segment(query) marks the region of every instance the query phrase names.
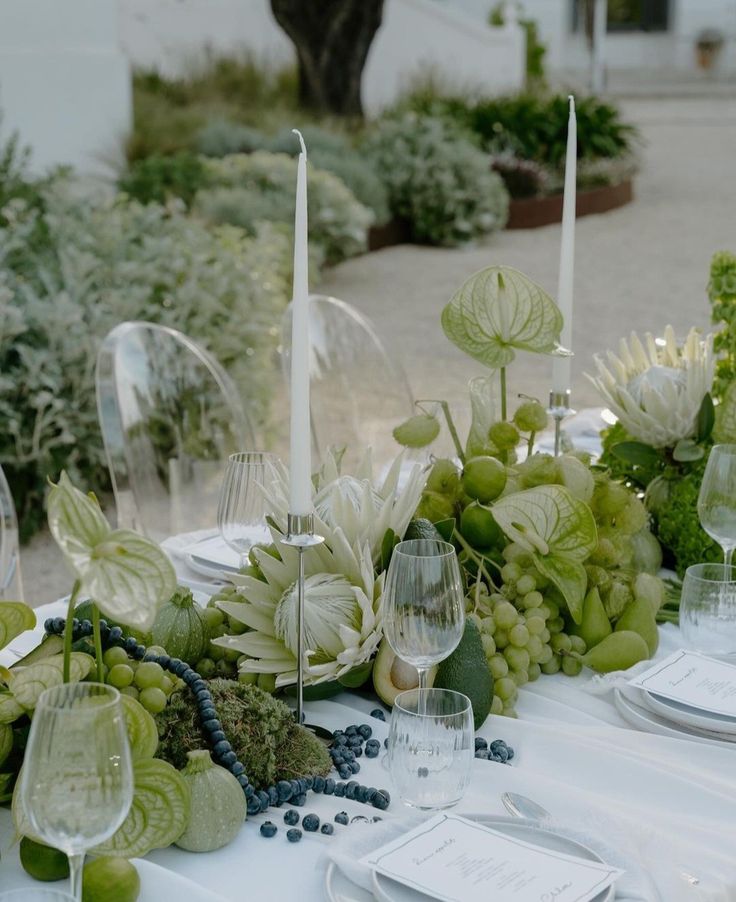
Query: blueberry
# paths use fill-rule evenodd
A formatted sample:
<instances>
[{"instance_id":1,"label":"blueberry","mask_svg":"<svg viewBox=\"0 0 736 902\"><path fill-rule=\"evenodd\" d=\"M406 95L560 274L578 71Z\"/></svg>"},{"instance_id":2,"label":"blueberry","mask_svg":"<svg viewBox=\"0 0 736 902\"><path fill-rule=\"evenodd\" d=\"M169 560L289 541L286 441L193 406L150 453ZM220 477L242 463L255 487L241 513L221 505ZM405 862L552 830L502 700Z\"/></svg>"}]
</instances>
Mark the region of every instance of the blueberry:
<instances>
[{"instance_id":1,"label":"blueberry","mask_svg":"<svg viewBox=\"0 0 736 902\"><path fill-rule=\"evenodd\" d=\"M289 781L292 787L292 795L300 795L301 791L298 780L294 779Z\"/></svg>"},{"instance_id":2,"label":"blueberry","mask_svg":"<svg viewBox=\"0 0 736 902\"><path fill-rule=\"evenodd\" d=\"M235 752L231 750L220 756L219 760L222 766L227 767L231 766L237 762L237 756ZM275 804L274 800L271 804Z\"/></svg>"},{"instance_id":3,"label":"blueberry","mask_svg":"<svg viewBox=\"0 0 736 902\"><path fill-rule=\"evenodd\" d=\"M375 740L370 740L366 743L365 750L365 756L370 759L371 758L375 758L379 755L380 751L380 743Z\"/></svg>"},{"instance_id":4,"label":"blueberry","mask_svg":"<svg viewBox=\"0 0 736 902\"><path fill-rule=\"evenodd\" d=\"M508 757L508 761L509 760L513 759L514 755L514 750L511 746L507 746Z\"/></svg>"},{"instance_id":5,"label":"blueberry","mask_svg":"<svg viewBox=\"0 0 736 902\"><path fill-rule=\"evenodd\" d=\"M256 795L260 801L262 811L266 811L270 804L270 800L268 794L262 790L257 790Z\"/></svg>"},{"instance_id":6,"label":"blueberry","mask_svg":"<svg viewBox=\"0 0 736 902\"><path fill-rule=\"evenodd\" d=\"M297 828L293 827L287 831L287 838L289 842L295 843L300 841L303 835L301 830Z\"/></svg>"},{"instance_id":7,"label":"blueberry","mask_svg":"<svg viewBox=\"0 0 736 902\"><path fill-rule=\"evenodd\" d=\"M298 782L299 786L300 794L306 793L309 788L306 778L299 778L297 782Z\"/></svg>"},{"instance_id":8,"label":"blueberry","mask_svg":"<svg viewBox=\"0 0 736 902\"><path fill-rule=\"evenodd\" d=\"M334 795L338 797L344 797L346 793L346 783L340 782L341 783L336 783L334 791Z\"/></svg>"},{"instance_id":9,"label":"blueberry","mask_svg":"<svg viewBox=\"0 0 736 902\"><path fill-rule=\"evenodd\" d=\"M363 750L362 746L358 746L354 748L353 755L353 759L361 757L363 754Z\"/></svg>"},{"instance_id":10,"label":"blueberry","mask_svg":"<svg viewBox=\"0 0 736 902\"><path fill-rule=\"evenodd\" d=\"M109 638L111 642L118 642L122 637L123 633L121 627L115 625L110 631Z\"/></svg>"},{"instance_id":11,"label":"blueberry","mask_svg":"<svg viewBox=\"0 0 736 902\"><path fill-rule=\"evenodd\" d=\"M488 748L488 744L486 740L482 737L475 737L475 749L476 751L480 750L484 750Z\"/></svg>"},{"instance_id":12,"label":"blueberry","mask_svg":"<svg viewBox=\"0 0 736 902\"><path fill-rule=\"evenodd\" d=\"M341 747L347 745L347 738L344 733L339 735L335 734L333 737L333 747L338 748L336 747Z\"/></svg>"},{"instance_id":13,"label":"blueberry","mask_svg":"<svg viewBox=\"0 0 736 902\"><path fill-rule=\"evenodd\" d=\"M388 737L386 737L383 742L384 748L388 749L389 745L389 741Z\"/></svg>"},{"instance_id":14,"label":"blueberry","mask_svg":"<svg viewBox=\"0 0 736 902\"><path fill-rule=\"evenodd\" d=\"M386 810L389 806L389 801L383 793L382 791L378 791L372 800L372 805L376 808L380 810Z\"/></svg>"},{"instance_id":15,"label":"blueberry","mask_svg":"<svg viewBox=\"0 0 736 902\"><path fill-rule=\"evenodd\" d=\"M348 737L348 747L354 750L357 748L362 746L364 739L358 734Z\"/></svg>"},{"instance_id":16,"label":"blueberry","mask_svg":"<svg viewBox=\"0 0 736 902\"><path fill-rule=\"evenodd\" d=\"M195 673L196 679L187 682L193 692L197 692L208 688L204 680L197 674Z\"/></svg>"},{"instance_id":17,"label":"blueberry","mask_svg":"<svg viewBox=\"0 0 736 902\"><path fill-rule=\"evenodd\" d=\"M168 669L171 662L170 656L166 655L158 656L158 662L163 669Z\"/></svg>"},{"instance_id":18,"label":"blueberry","mask_svg":"<svg viewBox=\"0 0 736 902\"><path fill-rule=\"evenodd\" d=\"M255 791L253 786L249 784L243 782L243 775L237 779L243 789L246 800L250 801L254 797Z\"/></svg>"},{"instance_id":19,"label":"blueberry","mask_svg":"<svg viewBox=\"0 0 736 902\"><path fill-rule=\"evenodd\" d=\"M216 757L220 758L219 757L223 755L232 750L231 745L227 739L217 742L213 747L213 751Z\"/></svg>"},{"instance_id":20,"label":"blueberry","mask_svg":"<svg viewBox=\"0 0 736 902\"><path fill-rule=\"evenodd\" d=\"M54 632L54 618L47 618L44 622L44 631L49 634Z\"/></svg>"},{"instance_id":21,"label":"blueberry","mask_svg":"<svg viewBox=\"0 0 736 902\"><path fill-rule=\"evenodd\" d=\"M499 754L495 753L490 753L489 758L489 760L491 760L497 763L503 763L501 758Z\"/></svg>"},{"instance_id":22,"label":"blueberry","mask_svg":"<svg viewBox=\"0 0 736 902\"><path fill-rule=\"evenodd\" d=\"M347 727L344 732L346 736L349 736L357 734L358 729L357 725L353 724Z\"/></svg>"},{"instance_id":23,"label":"blueberry","mask_svg":"<svg viewBox=\"0 0 736 902\"><path fill-rule=\"evenodd\" d=\"M491 742L489 748L495 753L499 748L504 747L505 749L506 745L502 739L498 739Z\"/></svg>"},{"instance_id":24,"label":"blueberry","mask_svg":"<svg viewBox=\"0 0 736 902\"><path fill-rule=\"evenodd\" d=\"M347 765L350 769L353 775L357 774L360 770L360 764L356 761L355 761L348 765Z\"/></svg>"},{"instance_id":25,"label":"blueberry","mask_svg":"<svg viewBox=\"0 0 736 902\"><path fill-rule=\"evenodd\" d=\"M367 724L363 724L358 727L358 731L365 741L371 738L373 732L371 726Z\"/></svg>"},{"instance_id":26,"label":"blueberry","mask_svg":"<svg viewBox=\"0 0 736 902\"><path fill-rule=\"evenodd\" d=\"M350 765L346 764L342 764L338 769L339 776L343 780L348 780L353 773Z\"/></svg>"},{"instance_id":27,"label":"blueberry","mask_svg":"<svg viewBox=\"0 0 736 902\"><path fill-rule=\"evenodd\" d=\"M386 801L390 804L391 798L389 791L385 789L380 789L379 792L385 797Z\"/></svg>"},{"instance_id":28,"label":"blueberry","mask_svg":"<svg viewBox=\"0 0 736 902\"><path fill-rule=\"evenodd\" d=\"M268 838L275 836L278 830L277 826L270 821L265 821L260 827L260 834L265 837Z\"/></svg>"},{"instance_id":29,"label":"blueberry","mask_svg":"<svg viewBox=\"0 0 736 902\"><path fill-rule=\"evenodd\" d=\"M370 712L370 716L378 720L385 722L385 714L383 710L379 708L375 708Z\"/></svg>"},{"instance_id":30,"label":"blueberry","mask_svg":"<svg viewBox=\"0 0 736 902\"><path fill-rule=\"evenodd\" d=\"M343 753L342 757L343 757L345 763L351 763L356 759L355 751L352 749L346 748Z\"/></svg>"},{"instance_id":31,"label":"blueberry","mask_svg":"<svg viewBox=\"0 0 736 902\"><path fill-rule=\"evenodd\" d=\"M384 819L379 816L375 816L371 819L373 823L380 822Z\"/></svg>"},{"instance_id":32,"label":"blueberry","mask_svg":"<svg viewBox=\"0 0 736 902\"><path fill-rule=\"evenodd\" d=\"M311 813L304 816L302 820L302 826L305 832L317 832L320 825L320 818L315 814Z\"/></svg>"},{"instance_id":33,"label":"blueberry","mask_svg":"<svg viewBox=\"0 0 736 902\"><path fill-rule=\"evenodd\" d=\"M345 758L341 755L336 754L332 756L332 761L335 768L338 769L346 763Z\"/></svg>"},{"instance_id":34,"label":"blueberry","mask_svg":"<svg viewBox=\"0 0 736 902\"><path fill-rule=\"evenodd\" d=\"M356 791L360 785L355 781L349 781L346 786L345 793L345 797L349 799L354 800L356 796Z\"/></svg>"},{"instance_id":35,"label":"blueberry","mask_svg":"<svg viewBox=\"0 0 736 902\"><path fill-rule=\"evenodd\" d=\"M306 804L306 793L303 793L296 796L292 797L291 802L293 805L301 807Z\"/></svg>"},{"instance_id":36,"label":"blueberry","mask_svg":"<svg viewBox=\"0 0 736 902\"><path fill-rule=\"evenodd\" d=\"M143 646L137 645L130 653L134 659L139 660L143 658L145 654L145 650Z\"/></svg>"},{"instance_id":37,"label":"blueberry","mask_svg":"<svg viewBox=\"0 0 736 902\"><path fill-rule=\"evenodd\" d=\"M202 689L195 692L195 700L199 703L209 702L212 703L212 697L210 692L206 689Z\"/></svg>"},{"instance_id":38,"label":"blueberry","mask_svg":"<svg viewBox=\"0 0 736 902\"><path fill-rule=\"evenodd\" d=\"M364 803L367 801L368 788L364 786L359 786L356 792L355 797L357 802Z\"/></svg>"},{"instance_id":39,"label":"blueberry","mask_svg":"<svg viewBox=\"0 0 736 902\"><path fill-rule=\"evenodd\" d=\"M313 784L312 788L314 792L319 794L323 792L325 787L325 778L318 775L313 778Z\"/></svg>"},{"instance_id":40,"label":"blueberry","mask_svg":"<svg viewBox=\"0 0 736 902\"><path fill-rule=\"evenodd\" d=\"M429 769L425 766L417 768L417 776L420 778L427 778L429 775Z\"/></svg>"},{"instance_id":41,"label":"blueberry","mask_svg":"<svg viewBox=\"0 0 736 902\"><path fill-rule=\"evenodd\" d=\"M244 766L241 762L237 761L230 767L231 773L236 777L243 775L245 770Z\"/></svg>"},{"instance_id":42,"label":"blueberry","mask_svg":"<svg viewBox=\"0 0 736 902\"><path fill-rule=\"evenodd\" d=\"M226 735L222 729L215 729L210 736L211 743L215 743L226 740Z\"/></svg>"},{"instance_id":43,"label":"blueberry","mask_svg":"<svg viewBox=\"0 0 736 902\"><path fill-rule=\"evenodd\" d=\"M213 704L208 701L203 702L199 710L199 714L202 721L205 722L217 718L217 714Z\"/></svg>"},{"instance_id":44,"label":"blueberry","mask_svg":"<svg viewBox=\"0 0 736 902\"><path fill-rule=\"evenodd\" d=\"M249 817L257 815L261 810L261 806L260 801L256 795L254 794L248 802L247 809L247 813Z\"/></svg>"},{"instance_id":45,"label":"blueberry","mask_svg":"<svg viewBox=\"0 0 736 902\"><path fill-rule=\"evenodd\" d=\"M320 833L327 835L332 835L334 832L334 826L330 823L323 823L320 829Z\"/></svg>"},{"instance_id":46,"label":"blueberry","mask_svg":"<svg viewBox=\"0 0 736 902\"><path fill-rule=\"evenodd\" d=\"M333 778L327 777L325 781L324 789L323 790L324 794L330 795L334 794L335 790L335 782Z\"/></svg>"},{"instance_id":47,"label":"blueberry","mask_svg":"<svg viewBox=\"0 0 736 902\"><path fill-rule=\"evenodd\" d=\"M283 820L289 826L294 826L299 823L300 817L299 813L294 809L290 809L285 812Z\"/></svg>"},{"instance_id":48,"label":"blueberry","mask_svg":"<svg viewBox=\"0 0 736 902\"><path fill-rule=\"evenodd\" d=\"M215 716L210 718L204 718L202 722L202 729L211 734L213 734L221 729L221 725L219 721ZM217 741L216 745L225 741L223 733L223 739Z\"/></svg>"},{"instance_id":49,"label":"blueberry","mask_svg":"<svg viewBox=\"0 0 736 902\"><path fill-rule=\"evenodd\" d=\"M266 789L269 799L269 805L277 807L282 804L279 799L277 790L275 786L269 786L267 790Z\"/></svg>"},{"instance_id":50,"label":"blueberry","mask_svg":"<svg viewBox=\"0 0 736 902\"><path fill-rule=\"evenodd\" d=\"M484 760L488 760L489 756L489 753L487 749L478 749L475 753L475 758Z\"/></svg>"},{"instance_id":51,"label":"blueberry","mask_svg":"<svg viewBox=\"0 0 736 902\"><path fill-rule=\"evenodd\" d=\"M336 823L347 826L349 823L349 817L346 811L342 811L335 815L334 819Z\"/></svg>"},{"instance_id":52,"label":"blueberry","mask_svg":"<svg viewBox=\"0 0 736 902\"><path fill-rule=\"evenodd\" d=\"M494 754L505 764L508 759L508 751L506 747L500 747Z\"/></svg>"}]
</instances>

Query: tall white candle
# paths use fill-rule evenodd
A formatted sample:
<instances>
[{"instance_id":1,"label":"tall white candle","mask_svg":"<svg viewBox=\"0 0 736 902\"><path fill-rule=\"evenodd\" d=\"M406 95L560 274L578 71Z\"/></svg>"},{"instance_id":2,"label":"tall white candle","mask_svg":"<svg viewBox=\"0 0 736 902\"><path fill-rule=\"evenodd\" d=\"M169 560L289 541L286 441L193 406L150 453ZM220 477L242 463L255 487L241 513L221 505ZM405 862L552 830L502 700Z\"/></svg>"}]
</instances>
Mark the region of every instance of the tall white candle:
<instances>
[{"instance_id":1,"label":"tall white candle","mask_svg":"<svg viewBox=\"0 0 736 902\"><path fill-rule=\"evenodd\" d=\"M297 130L293 130L302 145L298 160L295 215L294 244L290 400L290 513L297 515L308 515L312 510L310 413L310 380L309 369L310 347L309 329L308 242L306 149L301 133Z\"/></svg>"},{"instance_id":2,"label":"tall white candle","mask_svg":"<svg viewBox=\"0 0 736 902\"><path fill-rule=\"evenodd\" d=\"M576 177L577 133L574 97L570 94L567 144L566 153L561 245L557 302L563 317L563 325L561 335L561 345L568 350L572 350L572 328L576 206ZM552 387L555 393L564 393L571 388L571 357L555 357L553 361Z\"/></svg>"}]
</instances>

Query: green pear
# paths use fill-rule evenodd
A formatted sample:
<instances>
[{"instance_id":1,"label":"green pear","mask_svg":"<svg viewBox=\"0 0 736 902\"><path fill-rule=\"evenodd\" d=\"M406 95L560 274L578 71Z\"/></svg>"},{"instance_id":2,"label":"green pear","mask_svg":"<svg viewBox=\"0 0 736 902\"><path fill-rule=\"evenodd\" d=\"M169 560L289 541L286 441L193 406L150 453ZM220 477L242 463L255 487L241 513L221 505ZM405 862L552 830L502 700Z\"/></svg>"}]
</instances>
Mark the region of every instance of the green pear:
<instances>
[{"instance_id":1,"label":"green pear","mask_svg":"<svg viewBox=\"0 0 736 902\"><path fill-rule=\"evenodd\" d=\"M659 634L655 616L653 612L651 603L647 598L641 597L628 603L616 624L615 631L633 631L639 634L645 641L648 647L650 658L656 653L659 642Z\"/></svg>"},{"instance_id":2,"label":"green pear","mask_svg":"<svg viewBox=\"0 0 736 902\"><path fill-rule=\"evenodd\" d=\"M618 632L613 632L586 653L581 659L584 664L600 673L607 673L619 670L624 670L649 657L649 651L646 641L635 631L622 630Z\"/></svg>"},{"instance_id":3,"label":"green pear","mask_svg":"<svg viewBox=\"0 0 736 902\"><path fill-rule=\"evenodd\" d=\"M594 587L587 594L584 601L581 623L572 627L571 633L580 637L584 640L588 649L596 645L612 632L612 628L599 594L598 589Z\"/></svg>"}]
</instances>

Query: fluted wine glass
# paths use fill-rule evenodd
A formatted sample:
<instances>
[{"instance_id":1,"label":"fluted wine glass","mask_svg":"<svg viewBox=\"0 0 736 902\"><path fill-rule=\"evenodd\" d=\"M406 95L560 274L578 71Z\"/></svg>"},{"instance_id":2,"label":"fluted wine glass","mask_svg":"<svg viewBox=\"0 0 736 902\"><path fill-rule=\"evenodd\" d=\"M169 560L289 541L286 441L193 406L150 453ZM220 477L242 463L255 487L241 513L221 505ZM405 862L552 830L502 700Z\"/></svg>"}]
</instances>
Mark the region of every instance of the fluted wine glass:
<instances>
[{"instance_id":1,"label":"fluted wine glass","mask_svg":"<svg viewBox=\"0 0 736 902\"><path fill-rule=\"evenodd\" d=\"M247 564L248 551L255 544L272 542L266 521L266 500L263 488L273 482L278 464L278 457L270 453L258 451L245 451L230 455L220 494L217 516L218 528L225 543L239 555L241 568Z\"/></svg>"},{"instance_id":2,"label":"fluted wine glass","mask_svg":"<svg viewBox=\"0 0 736 902\"><path fill-rule=\"evenodd\" d=\"M726 568L731 565L734 548L736 548L736 444L717 444L711 449L701 485L697 506L700 522L703 528L723 549Z\"/></svg>"},{"instance_id":3,"label":"fluted wine glass","mask_svg":"<svg viewBox=\"0 0 736 902\"><path fill-rule=\"evenodd\" d=\"M428 670L450 655L459 643L463 633L465 617L464 593L458 560L454 546L444 541L431 539L415 539L398 543L393 552L386 579L382 603L384 633L391 647L397 656L418 669L420 690L426 688Z\"/></svg>"},{"instance_id":4,"label":"fluted wine glass","mask_svg":"<svg viewBox=\"0 0 736 902\"><path fill-rule=\"evenodd\" d=\"M33 716L21 774L20 799L32 833L48 844L65 852L69 859L72 897L81 900L83 862L86 851L102 843L115 833L127 816L133 797L133 777L129 742L119 693L113 687L97 683L71 683L49 688L39 697Z\"/></svg>"}]
</instances>

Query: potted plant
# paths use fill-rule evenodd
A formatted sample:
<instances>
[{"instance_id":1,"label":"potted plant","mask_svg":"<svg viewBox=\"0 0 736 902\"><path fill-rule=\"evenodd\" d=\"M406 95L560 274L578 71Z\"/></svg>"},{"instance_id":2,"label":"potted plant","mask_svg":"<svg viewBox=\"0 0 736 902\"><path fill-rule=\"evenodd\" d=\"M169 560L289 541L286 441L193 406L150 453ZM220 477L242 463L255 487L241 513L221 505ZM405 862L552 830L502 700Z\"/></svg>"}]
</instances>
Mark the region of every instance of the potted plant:
<instances>
[{"instance_id":1,"label":"potted plant","mask_svg":"<svg viewBox=\"0 0 736 902\"><path fill-rule=\"evenodd\" d=\"M696 38L696 57L699 68L708 71L712 68L722 48L724 41L723 33L717 29L708 28L701 31Z\"/></svg>"}]
</instances>

